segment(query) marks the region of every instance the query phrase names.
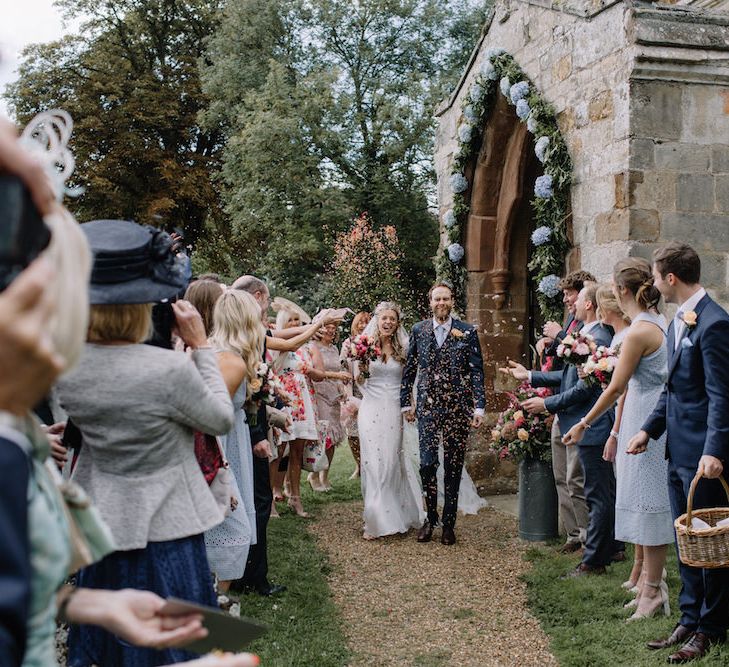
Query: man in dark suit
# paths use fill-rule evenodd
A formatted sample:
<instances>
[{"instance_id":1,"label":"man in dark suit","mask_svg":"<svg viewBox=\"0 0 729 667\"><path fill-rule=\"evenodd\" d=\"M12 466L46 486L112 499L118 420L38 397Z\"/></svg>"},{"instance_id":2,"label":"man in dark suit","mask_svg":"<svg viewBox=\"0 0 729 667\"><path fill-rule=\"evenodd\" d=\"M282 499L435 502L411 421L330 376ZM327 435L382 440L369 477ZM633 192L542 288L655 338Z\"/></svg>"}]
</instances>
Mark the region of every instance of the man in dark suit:
<instances>
[{"instance_id":1,"label":"man in dark suit","mask_svg":"<svg viewBox=\"0 0 729 667\"><path fill-rule=\"evenodd\" d=\"M603 447L610 434L614 421L614 411L612 408L593 423L578 446L579 457L584 473L584 489L589 511L589 518L582 561L570 576L581 576L587 574L604 574L614 555L622 546L614 540L615 480L612 464L602 459ZM577 366L568 363L562 371L528 371L524 366L510 361L511 368L502 370L522 381L527 380L535 387L544 386L559 387L559 392L545 399L537 398L529 399L522 406L532 414L547 412L558 415L561 430L564 434L585 415L597 401L601 392L600 387L590 387L578 379ZM597 320L596 309L597 283L586 283L580 292L575 305L575 317L583 323L581 334L591 334L597 345L609 346L612 339L612 331Z\"/></svg>"},{"instance_id":2,"label":"man in dark suit","mask_svg":"<svg viewBox=\"0 0 729 667\"><path fill-rule=\"evenodd\" d=\"M726 463L729 456L729 367L726 361L727 343L729 339L729 314L708 296L700 284L700 259L694 249L680 242L672 242L654 252L653 272L655 284L668 303L677 303L678 311L669 328L667 338L669 375L666 385L657 405L639 433L631 439L628 452L636 454L644 452L649 441L667 433L666 453L669 460L668 473L669 495L674 519L685 512L690 484L696 475L705 477L697 484L693 505L695 509L726 505L726 497L718 478L722 476L727 479ZM679 650L668 658L669 663L684 663L704 656L711 644L724 642L729 624L729 569L702 569L679 564L682 588L679 598L681 617L679 623L669 637L648 643L649 648L658 649L683 644Z\"/></svg>"},{"instance_id":3,"label":"man in dark suit","mask_svg":"<svg viewBox=\"0 0 729 667\"><path fill-rule=\"evenodd\" d=\"M442 282L431 287L429 298L433 317L415 325L410 338L408 354L401 385L401 408L409 422L413 422L417 415L420 447L420 471L427 510L427 519L418 534L418 542L431 541L434 526L438 524L437 491L438 447L442 437L444 452L445 499L442 518L442 544L451 545L456 541L454 530L457 511L458 495L465 455L466 443L470 427L478 428L482 425L485 406L483 361L477 332L473 326L451 317L453 302L451 286ZM412 393L417 374L418 380L416 408L412 408Z\"/></svg>"}]
</instances>

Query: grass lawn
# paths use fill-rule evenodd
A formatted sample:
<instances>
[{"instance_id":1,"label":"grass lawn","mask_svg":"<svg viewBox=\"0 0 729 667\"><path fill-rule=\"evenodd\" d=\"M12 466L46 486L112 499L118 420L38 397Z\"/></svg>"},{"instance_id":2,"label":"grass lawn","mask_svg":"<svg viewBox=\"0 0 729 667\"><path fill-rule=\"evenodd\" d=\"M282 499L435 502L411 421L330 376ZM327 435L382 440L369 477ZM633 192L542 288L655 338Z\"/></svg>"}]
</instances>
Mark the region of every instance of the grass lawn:
<instances>
[{"instance_id":1,"label":"grass lawn","mask_svg":"<svg viewBox=\"0 0 729 667\"><path fill-rule=\"evenodd\" d=\"M341 627L341 618L331 599L326 578L329 565L305 526L312 520L298 518L282 503L278 504L281 519L270 519L268 530L269 580L287 585L287 592L271 598L264 598L254 594L240 595L241 615L262 621L270 626L270 632L252 644L249 650L258 654L266 667L342 667L348 663L349 653ZM302 499L305 509L316 517L326 504L351 501L360 497L359 480L348 481L355 464L346 444L337 450L330 475L334 490L326 494L314 494L302 474Z\"/></svg>"},{"instance_id":2,"label":"grass lawn","mask_svg":"<svg viewBox=\"0 0 729 667\"><path fill-rule=\"evenodd\" d=\"M628 612L621 607L631 597L620 588L620 583L628 579L631 562L612 565L607 576L582 578L563 581L559 579L580 561L577 556L561 556L550 547L532 547L525 556L533 565L526 578L530 607L551 640L551 650L563 667L611 667L621 665L633 667L665 665L667 657L673 650L651 651L644 646L646 642L670 632L679 617L677 598L680 587L677 571L675 550L671 549L667 566L669 591L671 598L671 616L626 623ZM700 666L729 665L729 646L714 647L707 657L690 664Z\"/></svg>"}]
</instances>

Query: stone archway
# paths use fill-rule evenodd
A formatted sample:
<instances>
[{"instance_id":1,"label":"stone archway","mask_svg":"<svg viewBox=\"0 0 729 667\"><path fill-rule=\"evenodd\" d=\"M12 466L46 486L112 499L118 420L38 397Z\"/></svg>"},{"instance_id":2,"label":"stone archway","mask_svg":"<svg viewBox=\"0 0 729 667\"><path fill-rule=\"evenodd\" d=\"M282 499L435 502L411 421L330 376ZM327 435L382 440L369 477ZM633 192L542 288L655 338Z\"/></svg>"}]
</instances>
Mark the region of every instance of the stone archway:
<instances>
[{"instance_id":1,"label":"stone archway","mask_svg":"<svg viewBox=\"0 0 729 667\"><path fill-rule=\"evenodd\" d=\"M530 249L529 237L534 226L531 201L534 181L541 172L541 166L534 154L533 136L515 114L514 109L502 95L496 95L494 105L484 129L482 142L476 158L468 170L467 176L471 183L470 208L465 234L465 265L468 272L467 297L467 318L478 325L483 335L486 384L490 412L504 408L505 400L499 390L501 385L497 369L508 359L522 360L528 365L535 331L541 327L540 314L533 297L528 268Z\"/></svg>"}]
</instances>

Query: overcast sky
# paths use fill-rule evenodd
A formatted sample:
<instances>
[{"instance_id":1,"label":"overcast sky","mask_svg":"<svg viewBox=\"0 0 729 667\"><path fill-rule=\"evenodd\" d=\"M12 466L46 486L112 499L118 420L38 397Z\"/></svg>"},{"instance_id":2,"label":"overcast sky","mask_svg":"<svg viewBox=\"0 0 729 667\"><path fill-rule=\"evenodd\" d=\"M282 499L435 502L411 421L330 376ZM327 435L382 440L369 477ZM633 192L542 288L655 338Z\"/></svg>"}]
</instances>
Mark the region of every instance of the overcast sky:
<instances>
[{"instance_id":1,"label":"overcast sky","mask_svg":"<svg viewBox=\"0 0 729 667\"><path fill-rule=\"evenodd\" d=\"M0 92L4 92L5 85L15 80L17 76L16 70L21 50L28 44L55 40L68 32L73 32L76 24L64 28L60 13L53 5L53 0L0 0L2 19L0 23ZM0 98L0 113L7 115L5 101Z\"/></svg>"}]
</instances>

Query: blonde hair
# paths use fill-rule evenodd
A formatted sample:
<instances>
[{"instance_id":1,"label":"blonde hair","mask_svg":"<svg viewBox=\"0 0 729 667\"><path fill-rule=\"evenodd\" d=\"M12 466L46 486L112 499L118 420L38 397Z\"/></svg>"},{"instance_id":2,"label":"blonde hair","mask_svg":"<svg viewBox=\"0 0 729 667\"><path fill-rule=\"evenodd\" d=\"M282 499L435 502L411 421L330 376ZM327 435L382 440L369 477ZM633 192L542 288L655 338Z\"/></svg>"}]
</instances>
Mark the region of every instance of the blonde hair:
<instances>
[{"instance_id":1,"label":"blonde hair","mask_svg":"<svg viewBox=\"0 0 729 667\"><path fill-rule=\"evenodd\" d=\"M262 359L263 345L265 331L260 318L260 308L254 297L248 292L241 290L229 289L216 302L213 312L213 331L209 342L220 350L233 352L241 357L246 364L246 377L249 381L255 379L258 366ZM249 396L251 391L249 382L248 389Z\"/></svg>"},{"instance_id":2,"label":"blonde hair","mask_svg":"<svg viewBox=\"0 0 729 667\"><path fill-rule=\"evenodd\" d=\"M53 267L55 272L52 282L48 287L55 305L54 311L48 326L55 350L65 361L64 373L73 367L79 358L85 341L89 318L89 307L88 286L92 262L90 250L85 236L76 220L64 207L56 206L53 212L44 217L44 221L51 231L51 236L49 244L42 254Z\"/></svg>"},{"instance_id":3,"label":"blonde hair","mask_svg":"<svg viewBox=\"0 0 729 667\"><path fill-rule=\"evenodd\" d=\"M88 341L94 343L101 343L116 340L121 340L133 343L142 343L152 335L152 312L153 304L148 304L114 304L92 305L90 311L90 319L88 329Z\"/></svg>"},{"instance_id":4,"label":"blonde hair","mask_svg":"<svg viewBox=\"0 0 729 667\"><path fill-rule=\"evenodd\" d=\"M601 284L598 288L596 293L597 309L597 314L599 319L603 319L607 312L613 313L622 318L628 325L631 321L630 317L623 311L615 295L612 284Z\"/></svg>"},{"instance_id":5,"label":"blonde hair","mask_svg":"<svg viewBox=\"0 0 729 667\"><path fill-rule=\"evenodd\" d=\"M288 328L288 324L289 320L293 317L298 317L301 319L299 314L293 311L284 308L284 309L279 310L276 316L276 321L275 323L276 329L282 330Z\"/></svg>"},{"instance_id":6,"label":"blonde hair","mask_svg":"<svg viewBox=\"0 0 729 667\"><path fill-rule=\"evenodd\" d=\"M382 350L381 340L379 326L379 316L384 312L388 310L395 312L397 319L397 327L401 326L402 318L402 313L399 305L393 302L382 302L377 305L373 316L377 319L377 324L374 329L374 337L375 343ZM392 358L401 363L406 362L407 351L403 348L396 331L391 338L391 343L393 347L393 353ZM433 289L439 286L450 287L446 284L436 284ZM383 359L386 358L383 351Z\"/></svg>"}]
</instances>

